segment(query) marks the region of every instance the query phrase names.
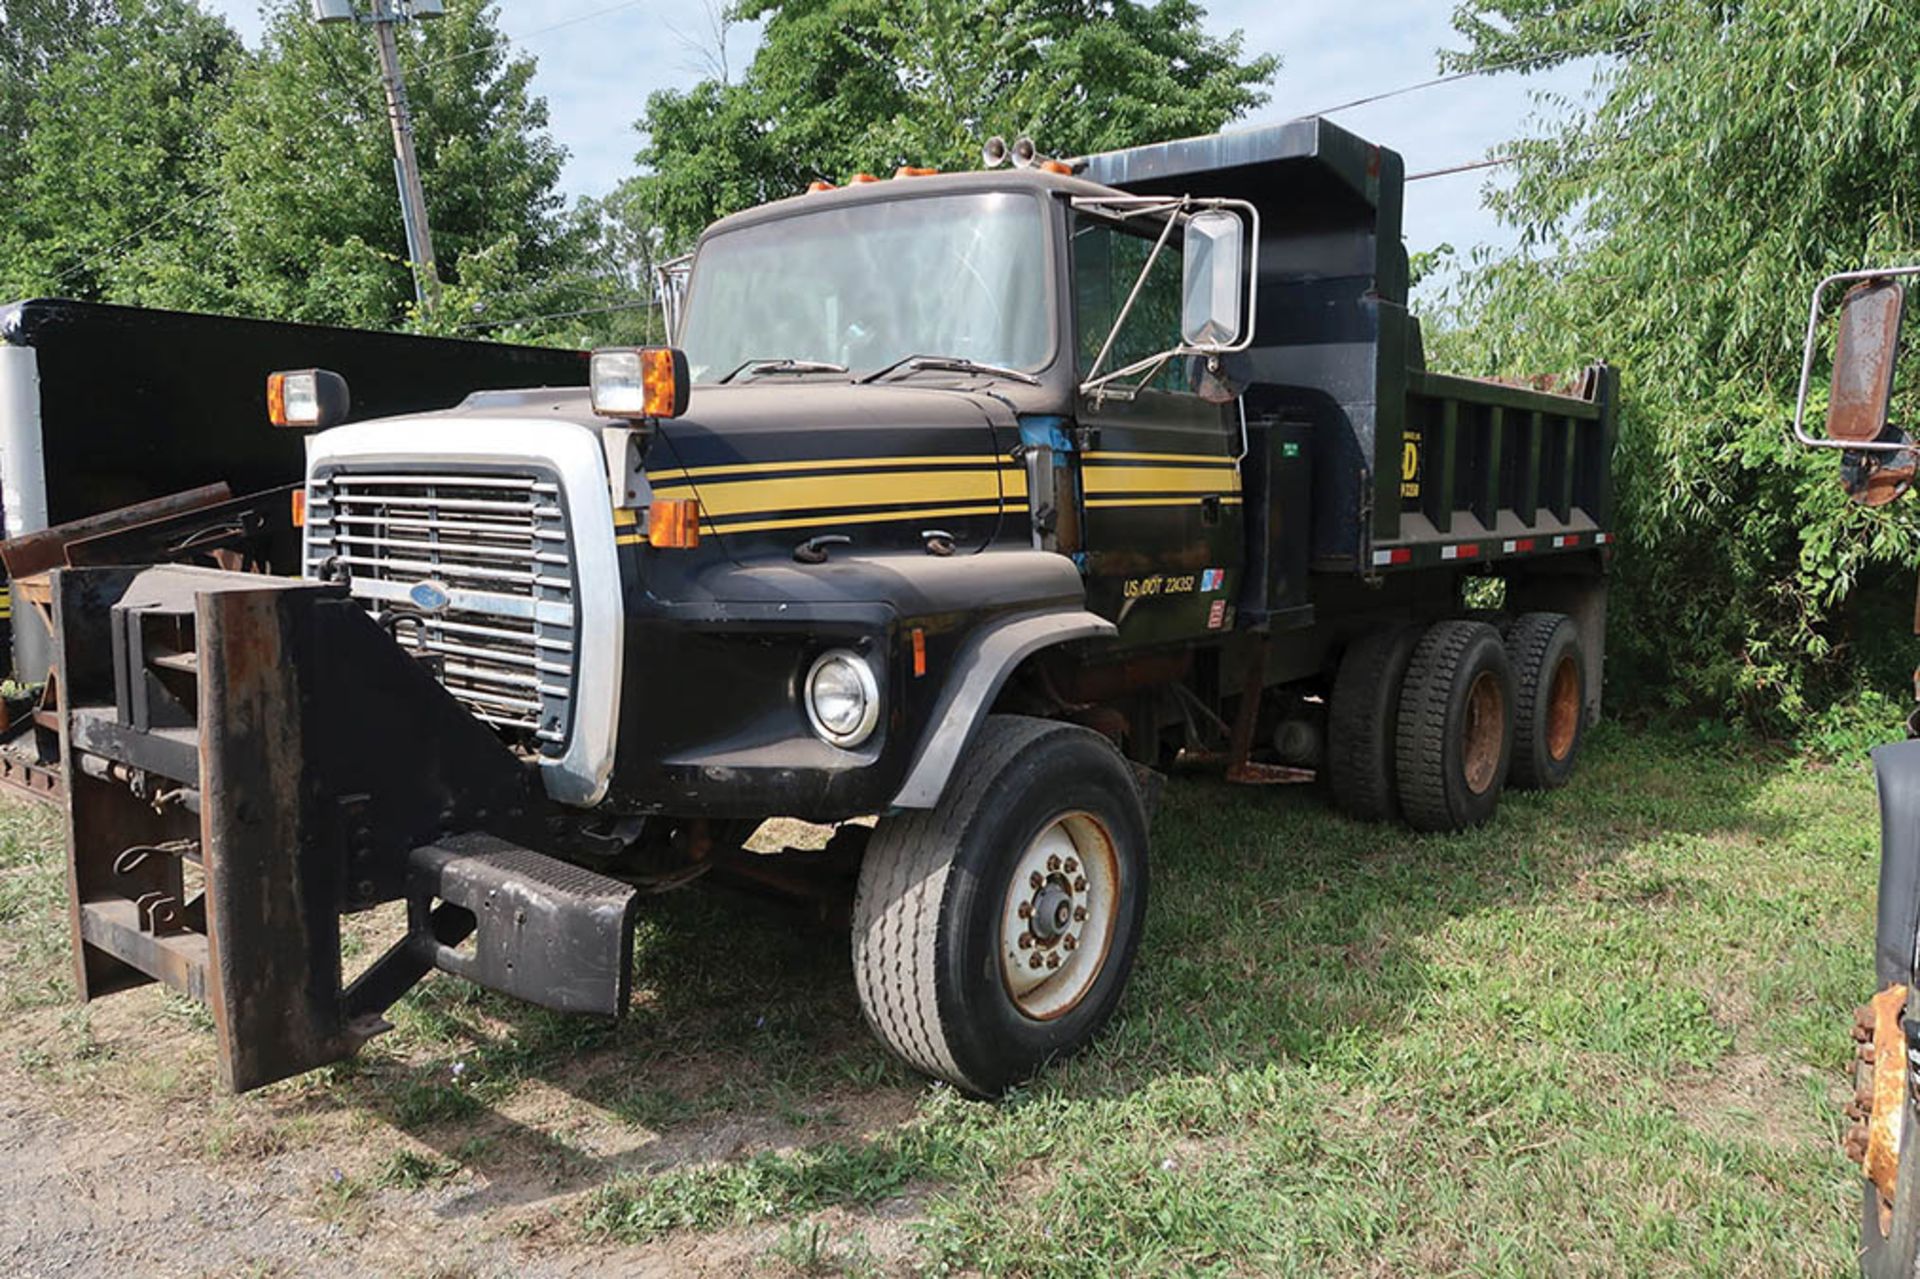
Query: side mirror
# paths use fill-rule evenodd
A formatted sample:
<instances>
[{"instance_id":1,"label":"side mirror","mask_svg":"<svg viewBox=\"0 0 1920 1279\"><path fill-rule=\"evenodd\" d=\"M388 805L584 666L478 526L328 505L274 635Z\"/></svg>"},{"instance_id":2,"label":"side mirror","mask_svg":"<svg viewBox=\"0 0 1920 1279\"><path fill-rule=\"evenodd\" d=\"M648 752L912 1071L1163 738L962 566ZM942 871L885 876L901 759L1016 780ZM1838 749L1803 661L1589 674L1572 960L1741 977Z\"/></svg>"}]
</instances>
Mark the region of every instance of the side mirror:
<instances>
[{"instance_id":1,"label":"side mirror","mask_svg":"<svg viewBox=\"0 0 1920 1279\"><path fill-rule=\"evenodd\" d=\"M1245 313L1243 276L1246 256L1245 227L1240 217L1224 209L1210 209L1195 213L1188 219L1184 230L1181 334L1183 343L1203 351L1220 351L1235 347L1241 341Z\"/></svg>"},{"instance_id":2,"label":"side mirror","mask_svg":"<svg viewBox=\"0 0 1920 1279\"><path fill-rule=\"evenodd\" d=\"M1839 311L1826 434L1832 439L1854 444L1878 440L1887 423L1897 360L1905 290L1897 280L1868 279L1847 290Z\"/></svg>"}]
</instances>

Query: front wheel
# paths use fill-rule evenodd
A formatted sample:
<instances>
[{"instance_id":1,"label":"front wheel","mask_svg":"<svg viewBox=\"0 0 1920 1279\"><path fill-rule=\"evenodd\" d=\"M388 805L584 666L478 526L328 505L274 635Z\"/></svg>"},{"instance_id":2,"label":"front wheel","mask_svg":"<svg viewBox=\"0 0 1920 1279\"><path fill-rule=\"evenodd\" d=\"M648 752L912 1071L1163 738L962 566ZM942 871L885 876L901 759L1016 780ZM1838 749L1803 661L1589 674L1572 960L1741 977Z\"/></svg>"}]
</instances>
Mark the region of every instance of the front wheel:
<instances>
[{"instance_id":1,"label":"front wheel","mask_svg":"<svg viewBox=\"0 0 1920 1279\"><path fill-rule=\"evenodd\" d=\"M1017 716L991 716L935 809L882 820L864 854L853 919L854 968L863 1010L880 1039L912 1066L980 1096L997 1095L1054 1059L1078 1051L1095 1037L1117 1007L1136 951L1145 913L1147 822L1130 769L1106 738L1079 726Z\"/></svg>"}]
</instances>

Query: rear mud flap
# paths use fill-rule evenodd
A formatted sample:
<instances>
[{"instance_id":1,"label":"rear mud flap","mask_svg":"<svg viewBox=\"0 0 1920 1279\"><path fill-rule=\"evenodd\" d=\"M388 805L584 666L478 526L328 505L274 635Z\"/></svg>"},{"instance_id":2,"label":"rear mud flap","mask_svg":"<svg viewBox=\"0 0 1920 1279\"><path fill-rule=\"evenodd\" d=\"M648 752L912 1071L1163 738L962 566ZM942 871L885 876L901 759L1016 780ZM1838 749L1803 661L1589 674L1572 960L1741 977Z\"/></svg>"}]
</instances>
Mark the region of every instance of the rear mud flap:
<instances>
[{"instance_id":1,"label":"rear mud flap","mask_svg":"<svg viewBox=\"0 0 1920 1279\"><path fill-rule=\"evenodd\" d=\"M209 1005L215 1023L222 1080L244 1091L343 1058L385 1027L384 1011L436 965L555 1008L616 1014L626 1002L633 890L516 845L540 836L538 778L335 586L185 567L60 569L52 580L63 761L69 781L67 816L70 903L79 990L88 999L156 979ZM341 916L403 898L409 902L409 932L348 988L342 988Z\"/></svg>"}]
</instances>

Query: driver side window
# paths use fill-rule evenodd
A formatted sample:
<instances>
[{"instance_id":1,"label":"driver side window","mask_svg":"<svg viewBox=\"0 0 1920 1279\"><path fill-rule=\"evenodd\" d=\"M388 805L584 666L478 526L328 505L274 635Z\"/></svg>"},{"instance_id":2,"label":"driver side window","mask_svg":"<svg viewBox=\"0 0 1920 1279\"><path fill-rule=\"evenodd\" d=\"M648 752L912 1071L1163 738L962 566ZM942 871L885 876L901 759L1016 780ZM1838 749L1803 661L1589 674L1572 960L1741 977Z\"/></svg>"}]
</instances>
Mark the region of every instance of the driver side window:
<instances>
[{"instance_id":1,"label":"driver side window","mask_svg":"<svg viewBox=\"0 0 1920 1279\"><path fill-rule=\"evenodd\" d=\"M1083 217L1076 222L1072 253L1079 375L1086 378L1153 250L1159 227L1137 231L1103 218ZM1103 374L1179 346L1182 278L1181 240L1177 233L1167 239L1099 370ZM1145 385L1163 391L1192 392L1192 359L1176 357L1167 361Z\"/></svg>"}]
</instances>

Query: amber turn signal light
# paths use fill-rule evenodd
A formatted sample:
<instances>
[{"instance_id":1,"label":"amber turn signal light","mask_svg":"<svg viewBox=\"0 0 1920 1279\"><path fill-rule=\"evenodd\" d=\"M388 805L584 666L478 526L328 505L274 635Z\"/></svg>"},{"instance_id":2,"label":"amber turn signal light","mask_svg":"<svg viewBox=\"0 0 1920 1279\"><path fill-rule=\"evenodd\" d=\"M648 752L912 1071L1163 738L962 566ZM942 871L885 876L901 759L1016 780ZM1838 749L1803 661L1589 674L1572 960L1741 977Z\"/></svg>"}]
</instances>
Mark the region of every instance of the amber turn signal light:
<instances>
[{"instance_id":1,"label":"amber turn signal light","mask_svg":"<svg viewBox=\"0 0 1920 1279\"><path fill-rule=\"evenodd\" d=\"M303 528L306 521L306 492L304 488L295 488L290 492L291 522L294 528Z\"/></svg>"},{"instance_id":2,"label":"amber turn signal light","mask_svg":"<svg viewBox=\"0 0 1920 1279\"><path fill-rule=\"evenodd\" d=\"M595 414L624 418L673 418L686 412L691 382L685 353L671 347L597 349L590 357L590 398Z\"/></svg>"},{"instance_id":3,"label":"amber turn signal light","mask_svg":"<svg viewBox=\"0 0 1920 1279\"><path fill-rule=\"evenodd\" d=\"M655 548L693 548L699 544L700 514L698 500L690 498L656 498L648 509L648 543Z\"/></svg>"}]
</instances>

